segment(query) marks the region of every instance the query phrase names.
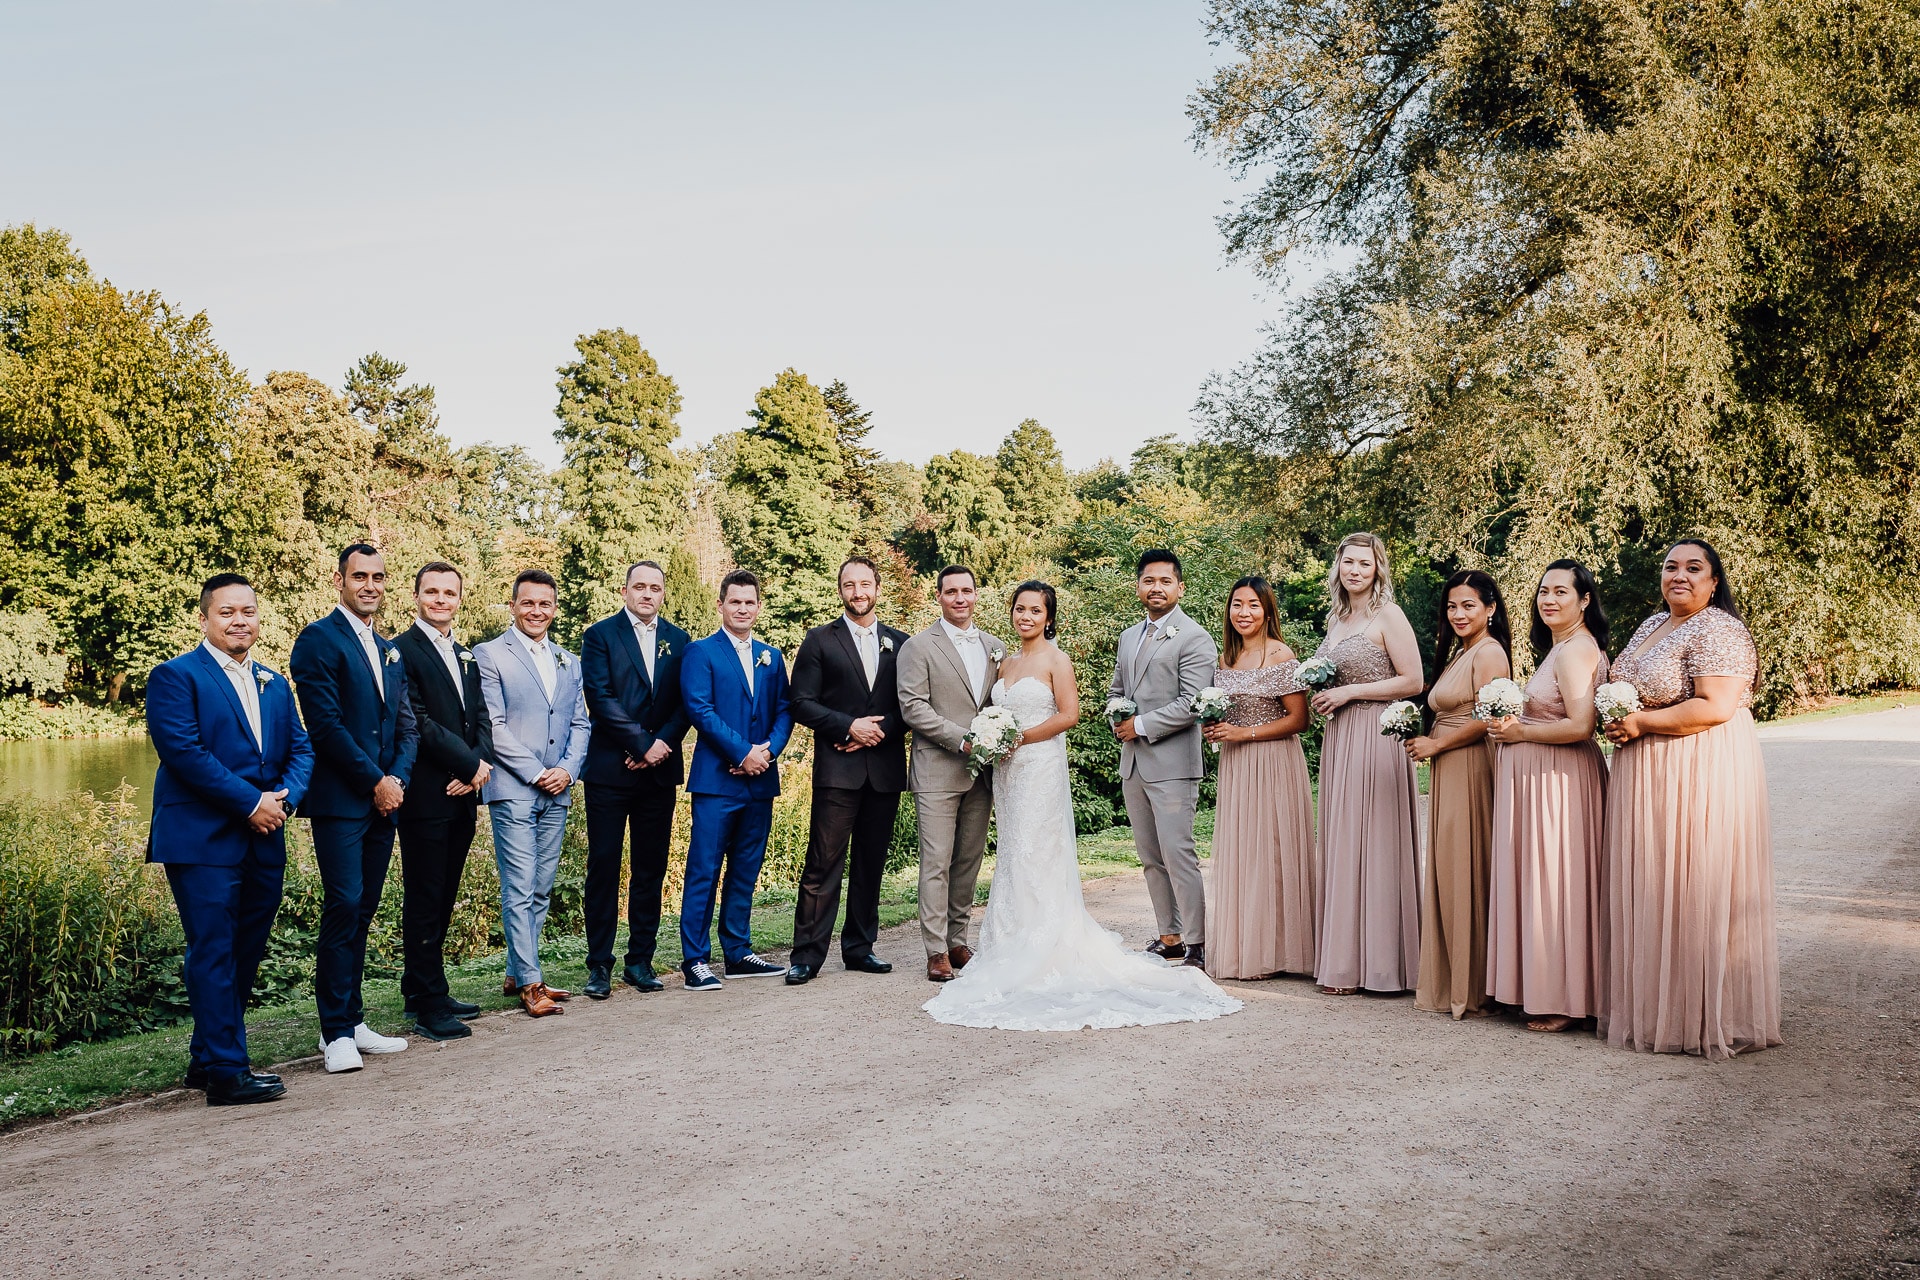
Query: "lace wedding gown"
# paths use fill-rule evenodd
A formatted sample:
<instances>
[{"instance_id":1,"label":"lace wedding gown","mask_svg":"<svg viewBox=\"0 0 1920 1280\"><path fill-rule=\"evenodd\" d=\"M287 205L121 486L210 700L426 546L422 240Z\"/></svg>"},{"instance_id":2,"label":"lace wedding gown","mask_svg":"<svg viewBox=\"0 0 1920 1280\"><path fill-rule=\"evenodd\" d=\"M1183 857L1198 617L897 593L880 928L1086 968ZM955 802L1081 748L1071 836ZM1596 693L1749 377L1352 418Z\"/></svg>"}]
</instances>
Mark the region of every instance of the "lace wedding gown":
<instances>
[{"instance_id":1,"label":"lace wedding gown","mask_svg":"<svg viewBox=\"0 0 1920 1280\"><path fill-rule=\"evenodd\" d=\"M1125 949L1119 935L1103 929L1085 910L1080 880L1064 736L1020 748L995 773L993 790L998 826L998 854L977 953L962 973L922 1007L942 1024L1013 1030L1051 1031L1148 1025L1212 1019L1239 1010L1241 1002L1223 992L1200 969L1171 964L1152 954ZM1029 676L1009 687L997 680L991 700L1012 711L1024 729L1050 717L1058 710L1049 685Z\"/></svg>"}]
</instances>

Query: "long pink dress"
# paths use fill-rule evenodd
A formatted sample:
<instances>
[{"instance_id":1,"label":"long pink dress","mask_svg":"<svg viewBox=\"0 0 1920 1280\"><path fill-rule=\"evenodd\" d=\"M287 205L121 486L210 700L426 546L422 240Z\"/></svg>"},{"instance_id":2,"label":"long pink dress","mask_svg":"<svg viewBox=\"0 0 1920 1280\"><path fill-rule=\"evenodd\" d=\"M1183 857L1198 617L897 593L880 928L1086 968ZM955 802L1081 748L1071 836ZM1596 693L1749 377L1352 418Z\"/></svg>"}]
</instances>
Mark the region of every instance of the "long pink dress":
<instances>
[{"instance_id":1,"label":"long pink dress","mask_svg":"<svg viewBox=\"0 0 1920 1280\"><path fill-rule=\"evenodd\" d=\"M1591 737L1571 744L1522 743L1499 745L1495 773L1491 903L1488 940L1487 991L1492 998L1538 1016L1594 1017L1604 1012L1608 971L1604 828L1607 768L1602 748ZM1557 661L1568 645L1556 644L1527 683L1522 722L1537 724L1563 719L1567 714L1556 673ZM1594 683L1606 679L1607 662L1601 653ZM1594 644L1585 632L1567 644Z\"/></svg>"},{"instance_id":2,"label":"long pink dress","mask_svg":"<svg viewBox=\"0 0 1920 1280\"><path fill-rule=\"evenodd\" d=\"M1767 788L1758 736L1748 708L1758 655L1747 627L1725 611L1709 607L1688 618L1655 645L1645 643L1669 615L1648 617L1614 663L1614 678L1633 683L1646 710L1669 706L1693 697L1693 680L1703 676L1734 676L1746 684L1739 710L1722 725L1687 736L1644 735L1615 752L1607 828L1611 976L1602 1030L1610 1044L1647 1051L1696 1053L1715 1060L1780 1044L1780 1005Z\"/></svg>"},{"instance_id":3,"label":"long pink dress","mask_svg":"<svg viewBox=\"0 0 1920 1280\"><path fill-rule=\"evenodd\" d=\"M1208 910L1207 970L1214 978L1255 979L1283 972L1311 975L1315 966L1319 867L1313 836L1313 798L1306 761L1297 734L1276 740L1223 743L1220 755L1215 825L1211 858L1213 901ZM1254 670L1217 669L1213 683L1232 697L1228 722L1248 726L1267 724L1284 716L1283 697L1305 690L1295 679L1297 659Z\"/></svg>"},{"instance_id":4,"label":"long pink dress","mask_svg":"<svg viewBox=\"0 0 1920 1280\"><path fill-rule=\"evenodd\" d=\"M1398 992L1414 988L1418 971L1417 790L1415 767L1399 741L1380 732L1379 719L1386 702L1357 700L1340 708L1326 725L1322 746L1319 799L1323 882L1316 981L1323 987ZM1337 685L1372 683L1395 675L1387 653L1360 634L1320 651L1338 665Z\"/></svg>"}]
</instances>

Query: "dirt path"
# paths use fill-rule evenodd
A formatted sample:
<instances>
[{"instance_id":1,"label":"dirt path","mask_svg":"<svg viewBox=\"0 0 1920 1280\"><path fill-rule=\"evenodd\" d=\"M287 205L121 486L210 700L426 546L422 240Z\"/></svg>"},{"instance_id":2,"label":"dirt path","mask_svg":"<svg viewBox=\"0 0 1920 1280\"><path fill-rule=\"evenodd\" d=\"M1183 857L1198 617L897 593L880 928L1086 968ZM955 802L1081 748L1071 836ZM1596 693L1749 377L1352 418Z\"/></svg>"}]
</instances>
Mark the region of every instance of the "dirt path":
<instances>
[{"instance_id":1,"label":"dirt path","mask_svg":"<svg viewBox=\"0 0 1920 1280\"><path fill-rule=\"evenodd\" d=\"M1914 1027L1920 971L1920 707L1772 732L1766 741L1776 827L1787 1047L1723 1065L1614 1052L1588 1039L1415 1014L1409 1000L1323 998L1298 981L1244 985L1245 1012L1207 1025L1026 1036L940 1027L923 1016L913 934L894 929L881 947L900 967L887 979L830 972L803 990L750 981L713 994L623 995L546 1021L486 1018L470 1042L414 1048L354 1076L296 1075L282 1104L241 1110L152 1109L0 1139L0 1184L12 1189L0 1274L29 1275L502 1275L995 1277L1920 1275L1913 1178L1920 1141ZM1133 939L1151 930L1138 876L1091 884L1091 910Z\"/></svg>"}]
</instances>

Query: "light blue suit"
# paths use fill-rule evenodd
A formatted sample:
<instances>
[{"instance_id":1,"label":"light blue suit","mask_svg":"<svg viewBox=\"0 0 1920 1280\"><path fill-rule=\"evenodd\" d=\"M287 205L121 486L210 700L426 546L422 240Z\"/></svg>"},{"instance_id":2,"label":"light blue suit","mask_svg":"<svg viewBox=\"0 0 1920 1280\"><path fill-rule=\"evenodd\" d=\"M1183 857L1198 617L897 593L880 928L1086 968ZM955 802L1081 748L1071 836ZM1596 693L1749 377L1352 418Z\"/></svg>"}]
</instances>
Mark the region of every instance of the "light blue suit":
<instances>
[{"instance_id":1,"label":"light blue suit","mask_svg":"<svg viewBox=\"0 0 1920 1280\"><path fill-rule=\"evenodd\" d=\"M542 981L538 949L561 852L572 787L550 796L531 785L544 770L557 767L577 782L587 754L590 730L578 658L546 639L557 663L553 695L549 699L532 654L515 628L473 649L492 731L494 770L483 791L490 810L501 897L501 915L508 951L507 975L523 988Z\"/></svg>"}]
</instances>

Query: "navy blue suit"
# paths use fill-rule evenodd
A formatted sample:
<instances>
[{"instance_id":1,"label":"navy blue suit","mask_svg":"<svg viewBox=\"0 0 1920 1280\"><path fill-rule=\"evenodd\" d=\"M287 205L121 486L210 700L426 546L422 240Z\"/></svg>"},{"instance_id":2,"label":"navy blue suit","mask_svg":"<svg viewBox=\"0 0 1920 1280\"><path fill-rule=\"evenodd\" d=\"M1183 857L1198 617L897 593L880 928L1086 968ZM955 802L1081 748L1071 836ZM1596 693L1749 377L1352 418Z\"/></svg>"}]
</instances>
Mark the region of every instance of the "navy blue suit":
<instances>
[{"instance_id":1,"label":"navy blue suit","mask_svg":"<svg viewBox=\"0 0 1920 1280\"><path fill-rule=\"evenodd\" d=\"M302 629L291 653L290 667L314 752L313 780L301 813L309 818L324 894L316 957L316 999L324 1042L352 1036L354 1027L365 1019L360 995L368 930L379 903L390 862L399 810L382 817L373 806L373 790L384 775L408 786L419 742L401 654L389 640L373 637L380 660L373 670L351 625L337 609Z\"/></svg>"},{"instance_id":2,"label":"navy blue suit","mask_svg":"<svg viewBox=\"0 0 1920 1280\"><path fill-rule=\"evenodd\" d=\"M303 801L308 789L314 757L286 679L255 664L261 726L257 741L239 695L217 660L201 646L154 669L146 685L146 720L158 757L148 858L165 867L187 941L185 981L194 1022L190 1064L216 1081L235 1078L249 1071L244 1014L282 892L285 857L284 829L264 835L247 822L265 792L288 791L282 802L290 809Z\"/></svg>"},{"instance_id":3,"label":"navy blue suit","mask_svg":"<svg viewBox=\"0 0 1920 1280\"><path fill-rule=\"evenodd\" d=\"M773 800L780 792L778 760L792 733L785 662L779 650L754 640L754 678L751 689L728 634L723 630L689 645L681 669L681 698L698 737L686 787L692 796L693 819L681 913L683 965L710 960L710 932L715 894L724 866L725 882L721 894L719 931L726 960L736 961L751 952L750 923L752 898L765 852ZM776 764L755 778L732 773L760 742L767 744Z\"/></svg>"}]
</instances>

